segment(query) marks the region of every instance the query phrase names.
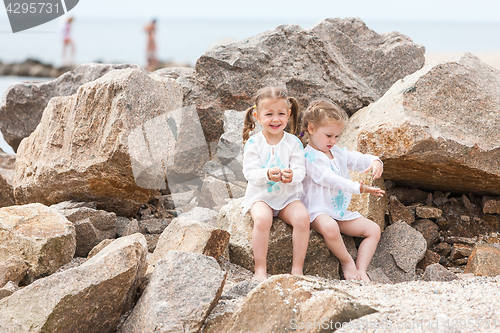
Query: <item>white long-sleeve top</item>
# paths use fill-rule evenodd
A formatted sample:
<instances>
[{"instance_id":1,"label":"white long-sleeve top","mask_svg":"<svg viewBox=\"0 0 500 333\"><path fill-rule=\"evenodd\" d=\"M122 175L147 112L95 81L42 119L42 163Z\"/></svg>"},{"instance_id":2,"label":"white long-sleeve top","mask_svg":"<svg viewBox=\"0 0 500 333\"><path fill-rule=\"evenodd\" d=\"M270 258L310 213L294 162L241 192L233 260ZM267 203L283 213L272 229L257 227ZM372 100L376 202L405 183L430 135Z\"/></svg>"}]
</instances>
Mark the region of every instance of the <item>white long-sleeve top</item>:
<instances>
[{"instance_id":1,"label":"white long-sleeve top","mask_svg":"<svg viewBox=\"0 0 500 333\"><path fill-rule=\"evenodd\" d=\"M308 145L304 150L306 163L306 175L303 182L304 190L301 200L309 211L311 223L319 214L326 214L337 220L351 220L362 216L357 212L351 212L347 210L353 193L360 194L360 183L352 181L348 170L361 172L365 171L374 160L380 160L377 156L355 152L350 152L345 148L341 149L334 145L330 151L334 158L330 159L326 154L321 151L315 149Z\"/></svg>"},{"instance_id":2,"label":"white long-sleeve top","mask_svg":"<svg viewBox=\"0 0 500 333\"><path fill-rule=\"evenodd\" d=\"M302 182L305 176L304 153L303 145L297 137L291 134L284 132L284 136L278 144L274 145L269 145L266 140L265 136L260 132L251 137L246 143L244 147L243 164L243 172L245 177L248 181L244 200L242 204L242 214L244 215L252 206L255 202L262 201L266 203L274 210L280 210L293 201L300 200L303 188ZM267 175L268 170L273 167L279 167L280 169L289 168L293 170L293 177L290 183L275 182L270 180Z\"/></svg>"}]
</instances>

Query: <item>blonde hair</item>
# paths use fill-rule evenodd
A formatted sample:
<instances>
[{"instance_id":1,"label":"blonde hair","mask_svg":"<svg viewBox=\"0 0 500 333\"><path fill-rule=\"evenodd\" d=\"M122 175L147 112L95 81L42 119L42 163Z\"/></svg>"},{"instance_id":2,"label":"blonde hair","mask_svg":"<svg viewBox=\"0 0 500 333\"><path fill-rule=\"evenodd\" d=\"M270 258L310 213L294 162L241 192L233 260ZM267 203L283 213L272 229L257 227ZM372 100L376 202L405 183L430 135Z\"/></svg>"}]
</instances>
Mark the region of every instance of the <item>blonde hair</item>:
<instances>
[{"instance_id":1,"label":"blonde hair","mask_svg":"<svg viewBox=\"0 0 500 333\"><path fill-rule=\"evenodd\" d=\"M318 128L330 122L340 122L344 125L348 122L349 117L345 111L341 107L334 103L330 101L326 100L318 100L311 102L309 106L304 113L302 118L301 127L301 136L304 135L304 139L308 139L309 134L308 129L309 124L313 124L317 128Z\"/></svg>"},{"instance_id":2,"label":"blonde hair","mask_svg":"<svg viewBox=\"0 0 500 333\"><path fill-rule=\"evenodd\" d=\"M285 99L287 102L287 108L291 109L290 120L287 127L290 133L295 134L297 130L299 113L300 111L298 102L294 97L289 97L284 89L279 87L273 86L268 86L258 90L254 98L254 105L249 108L245 111L245 117L243 131L243 143L245 144L249 137L250 132L255 128L255 120L253 116L253 111L259 112L259 105L261 101L267 98L278 99Z\"/></svg>"}]
</instances>

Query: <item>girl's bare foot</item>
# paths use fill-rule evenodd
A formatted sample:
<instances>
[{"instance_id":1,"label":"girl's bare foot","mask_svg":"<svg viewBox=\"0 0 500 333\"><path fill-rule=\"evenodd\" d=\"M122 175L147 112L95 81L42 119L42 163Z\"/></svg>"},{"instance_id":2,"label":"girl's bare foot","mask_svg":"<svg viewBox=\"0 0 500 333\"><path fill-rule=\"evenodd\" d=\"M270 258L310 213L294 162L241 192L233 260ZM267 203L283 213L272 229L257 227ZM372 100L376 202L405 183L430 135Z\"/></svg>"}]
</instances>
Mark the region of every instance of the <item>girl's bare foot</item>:
<instances>
[{"instance_id":1,"label":"girl's bare foot","mask_svg":"<svg viewBox=\"0 0 500 333\"><path fill-rule=\"evenodd\" d=\"M256 280L263 281L267 279L267 272L264 270L260 270L256 269L253 278L251 279Z\"/></svg>"},{"instance_id":2,"label":"girl's bare foot","mask_svg":"<svg viewBox=\"0 0 500 333\"><path fill-rule=\"evenodd\" d=\"M370 282L371 282L371 281L366 272L367 271L358 271L358 275L361 281Z\"/></svg>"},{"instance_id":3,"label":"girl's bare foot","mask_svg":"<svg viewBox=\"0 0 500 333\"><path fill-rule=\"evenodd\" d=\"M358 271L354 262L353 261L346 264L345 265L341 263L341 265L343 273L345 280L360 280L360 277Z\"/></svg>"},{"instance_id":4,"label":"girl's bare foot","mask_svg":"<svg viewBox=\"0 0 500 333\"><path fill-rule=\"evenodd\" d=\"M291 273L292 275L296 275L303 276L303 272L302 268L294 268L292 267Z\"/></svg>"}]
</instances>

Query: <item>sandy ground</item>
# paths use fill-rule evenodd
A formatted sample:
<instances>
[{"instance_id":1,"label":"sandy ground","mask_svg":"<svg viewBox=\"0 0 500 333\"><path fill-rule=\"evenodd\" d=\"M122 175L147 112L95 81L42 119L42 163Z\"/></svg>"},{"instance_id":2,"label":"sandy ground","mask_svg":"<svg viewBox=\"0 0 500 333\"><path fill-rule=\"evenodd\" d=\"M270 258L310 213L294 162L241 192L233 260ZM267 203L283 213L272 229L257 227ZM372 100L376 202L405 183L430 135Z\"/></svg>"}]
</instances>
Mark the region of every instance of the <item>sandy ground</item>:
<instances>
[{"instance_id":1,"label":"sandy ground","mask_svg":"<svg viewBox=\"0 0 500 333\"><path fill-rule=\"evenodd\" d=\"M472 54L478 57L484 62L489 65L499 70L500 70L500 51L492 51L490 52L472 52ZM461 52L440 52L438 53L425 53L426 63L427 63L433 60L440 61L444 61L455 56Z\"/></svg>"}]
</instances>

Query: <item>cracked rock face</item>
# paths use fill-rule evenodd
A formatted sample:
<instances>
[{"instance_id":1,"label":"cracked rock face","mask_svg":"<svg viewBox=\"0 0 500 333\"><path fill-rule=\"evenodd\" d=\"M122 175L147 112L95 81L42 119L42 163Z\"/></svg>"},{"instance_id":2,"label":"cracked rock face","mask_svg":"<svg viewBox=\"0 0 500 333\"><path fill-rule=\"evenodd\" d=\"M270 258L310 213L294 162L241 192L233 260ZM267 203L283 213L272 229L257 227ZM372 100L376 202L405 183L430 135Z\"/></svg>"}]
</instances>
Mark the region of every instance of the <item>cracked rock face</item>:
<instances>
[{"instance_id":1,"label":"cracked rock face","mask_svg":"<svg viewBox=\"0 0 500 333\"><path fill-rule=\"evenodd\" d=\"M398 81L381 99L356 113L350 120L342 136L339 140L339 145L354 150L379 156L384 161L384 177L395 181L399 184L421 188L462 193L492 194L496 195L500 194L500 113L500 72L485 64L469 53L465 53L446 62L428 64L420 70Z\"/></svg>"},{"instance_id":2,"label":"cracked rock face","mask_svg":"<svg viewBox=\"0 0 500 333\"><path fill-rule=\"evenodd\" d=\"M295 25L284 25L244 40L219 46L208 51L197 60L195 79L188 86L183 105L196 104L208 141L216 140L223 132L222 118L225 110L244 110L252 105L251 99L257 90L267 85L277 85L286 87L289 95L297 98L302 108L306 108L310 101L320 98L328 98L338 103L350 114L380 98L393 83L421 68L424 63L424 47L413 43L411 39L397 32L378 34L366 26L360 19L355 18L327 19L319 22L312 28L307 30Z\"/></svg>"}]
</instances>

